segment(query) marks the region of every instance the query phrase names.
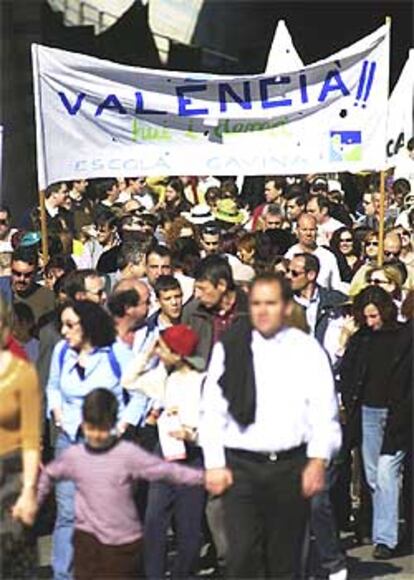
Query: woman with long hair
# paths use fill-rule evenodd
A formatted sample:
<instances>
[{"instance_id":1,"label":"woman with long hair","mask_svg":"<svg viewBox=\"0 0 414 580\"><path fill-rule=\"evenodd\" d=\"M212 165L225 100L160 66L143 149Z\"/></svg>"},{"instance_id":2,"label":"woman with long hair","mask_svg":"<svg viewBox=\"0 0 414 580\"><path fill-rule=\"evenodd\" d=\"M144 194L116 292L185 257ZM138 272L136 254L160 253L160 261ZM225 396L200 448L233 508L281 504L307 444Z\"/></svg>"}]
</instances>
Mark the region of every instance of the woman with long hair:
<instances>
[{"instance_id":1,"label":"woman with long hair","mask_svg":"<svg viewBox=\"0 0 414 580\"><path fill-rule=\"evenodd\" d=\"M36 562L36 545L33 537L22 524L32 525L36 511L36 486L40 457L41 411L41 399L38 378L34 367L26 361L16 357L8 350L4 348L10 333L10 310L0 294L0 543L0 577L18 579L34 577Z\"/></svg>"},{"instance_id":2,"label":"woman with long hair","mask_svg":"<svg viewBox=\"0 0 414 580\"><path fill-rule=\"evenodd\" d=\"M120 382L122 371L131 359L132 353L119 342L115 342L114 324L108 313L95 303L86 301L81 302L66 303L61 309L61 332L63 339L56 346L53 353L47 388L47 406L48 414L53 420L58 432L55 448L55 457L59 456L63 451L81 440L81 412L85 397L94 389L103 387L113 392L118 401L120 412L118 427L118 433L124 431L128 423L137 424L146 404L146 398L132 399L125 410L123 392ZM53 550L52 563L55 578L69 578L73 557L72 541L74 520L74 486L72 482L62 481L56 485L57 516L53 536Z\"/></svg>"},{"instance_id":3,"label":"woman with long hair","mask_svg":"<svg viewBox=\"0 0 414 580\"><path fill-rule=\"evenodd\" d=\"M375 266L368 270L366 274L366 279L367 285L374 285L379 286L389 293L397 307L398 313L398 318L402 323L405 319L401 314L402 303L405 295L403 287L407 277L407 273L404 264L400 263L388 263L390 264L385 264L381 267Z\"/></svg>"},{"instance_id":4,"label":"woman with long hair","mask_svg":"<svg viewBox=\"0 0 414 580\"><path fill-rule=\"evenodd\" d=\"M186 198L184 192L184 186L182 181L178 178L171 178L168 182L165 191L165 206L164 208L169 217L173 220L178 217L184 212L190 211L191 205Z\"/></svg>"},{"instance_id":5,"label":"woman with long hair","mask_svg":"<svg viewBox=\"0 0 414 580\"><path fill-rule=\"evenodd\" d=\"M371 494L373 506L372 539L375 546L373 556L377 559L387 559L392 556L398 541L399 480L407 443L407 431L408 427L404 410L409 400L410 382L406 373L401 373L411 358L412 337L397 321L397 308L390 295L383 288L374 285L363 290L355 299L353 307L354 316L359 329L350 339L340 368L340 390L347 417L345 444L349 447L361 445L364 471Z\"/></svg>"},{"instance_id":6,"label":"woman with long hair","mask_svg":"<svg viewBox=\"0 0 414 580\"><path fill-rule=\"evenodd\" d=\"M352 228L344 227L335 231L332 236L330 244L331 249L337 258L341 279L344 282L350 283L353 277L363 263L361 256L361 246L356 237Z\"/></svg>"}]
</instances>

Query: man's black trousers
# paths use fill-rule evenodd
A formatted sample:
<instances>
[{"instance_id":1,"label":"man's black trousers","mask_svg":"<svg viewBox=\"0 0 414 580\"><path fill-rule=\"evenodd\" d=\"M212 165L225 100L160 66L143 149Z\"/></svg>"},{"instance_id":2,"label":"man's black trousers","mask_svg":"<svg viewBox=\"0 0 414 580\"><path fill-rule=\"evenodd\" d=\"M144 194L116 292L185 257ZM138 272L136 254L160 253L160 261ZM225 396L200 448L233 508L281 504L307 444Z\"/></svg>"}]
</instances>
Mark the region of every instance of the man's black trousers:
<instances>
[{"instance_id":1,"label":"man's black trousers","mask_svg":"<svg viewBox=\"0 0 414 580\"><path fill-rule=\"evenodd\" d=\"M226 454L228 467L233 471L234 483L223 496L224 518L228 543L227 566L227 577L232 578L263 578L290 579L295 577L299 571L304 536L309 515L309 502L303 498L301 490L301 476L306 460L305 455L279 460L264 459L258 454L227 449Z\"/></svg>"}]
</instances>

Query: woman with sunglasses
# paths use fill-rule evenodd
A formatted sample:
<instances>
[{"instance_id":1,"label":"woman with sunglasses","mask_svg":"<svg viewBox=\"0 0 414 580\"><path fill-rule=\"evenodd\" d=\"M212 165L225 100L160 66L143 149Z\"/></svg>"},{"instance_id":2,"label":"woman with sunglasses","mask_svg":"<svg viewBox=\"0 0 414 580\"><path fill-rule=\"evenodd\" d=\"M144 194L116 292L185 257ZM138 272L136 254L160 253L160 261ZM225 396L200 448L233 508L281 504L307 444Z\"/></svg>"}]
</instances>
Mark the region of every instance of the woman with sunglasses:
<instances>
[{"instance_id":1,"label":"woman with sunglasses","mask_svg":"<svg viewBox=\"0 0 414 580\"><path fill-rule=\"evenodd\" d=\"M400 316L401 309L404 296L403 292L404 278L401 268L394 264L386 264L381 267L374 267L367 272L366 277L367 285L378 286L384 289L391 297L397 307L399 316Z\"/></svg>"},{"instance_id":2,"label":"woman with sunglasses","mask_svg":"<svg viewBox=\"0 0 414 580\"><path fill-rule=\"evenodd\" d=\"M375 266L377 262L379 243L379 238L378 233L372 230L366 234L362 244L362 263L352 278L349 290L349 295L352 297L358 295L361 290L366 287L366 275L369 269Z\"/></svg>"},{"instance_id":3,"label":"woman with sunglasses","mask_svg":"<svg viewBox=\"0 0 414 580\"><path fill-rule=\"evenodd\" d=\"M55 457L60 456L63 451L81 440L82 407L85 397L94 389L103 387L113 392L118 401L120 413L118 425L118 433L122 433L129 424L137 425L146 406L146 398L139 394L134 396L125 409L123 392L120 382L122 371L130 361L132 353L119 342L115 342L115 333L113 321L103 308L91 301L80 302L66 303L61 310L61 332L63 339L55 347L52 358L47 387L47 413L53 420L58 432L55 447ZM56 485L57 514L53 536L53 547L52 564L55 578L70 578L73 555L72 540L74 520L74 483L63 480Z\"/></svg>"},{"instance_id":4,"label":"woman with sunglasses","mask_svg":"<svg viewBox=\"0 0 414 580\"><path fill-rule=\"evenodd\" d=\"M397 309L390 295L380 286L373 285L365 289L354 299L353 312L359 330L351 337L341 364L339 386L346 413L345 445L348 449L361 446L364 472L371 493L373 508L372 537L374 546L373 558L381 560L390 559L398 543L400 476L410 427L405 410L411 389L410 378L405 369L410 364L412 349L412 336L397 321Z\"/></svg>"},{"instance_id":5,"label":"woman with sunglasses","mask_svg":"<svg viewBox=\"0 0 414 580\"><path fill-rule=\"evenodd\" d=\"M351 228L343 227L335 231L331 239L330 246L337 259L341 278L343 282L351 283L353 277L363 263L361 256L361 246L356 237L354 232Z\"/></svg>"}]
</instances>

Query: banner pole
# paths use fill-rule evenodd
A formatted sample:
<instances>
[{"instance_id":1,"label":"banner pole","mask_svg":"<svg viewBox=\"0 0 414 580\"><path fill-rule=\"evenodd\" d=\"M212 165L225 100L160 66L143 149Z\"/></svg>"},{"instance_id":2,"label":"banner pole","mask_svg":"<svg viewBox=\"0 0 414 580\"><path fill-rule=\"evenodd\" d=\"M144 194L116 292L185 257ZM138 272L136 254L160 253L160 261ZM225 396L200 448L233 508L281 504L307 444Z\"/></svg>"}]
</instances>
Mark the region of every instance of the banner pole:
<instances>
[{"instance_id":1,"label":"banner pole","mask_svg":"<svg viewBox=\"0 0 414 580\"><path fill-rule=\"evenodd\" d=\"M40 189L39 194L40 217L41 233L41 242L43 261L45 267L49 260L48 243L48 237L47 220L45 202L45 191Z\"/></svg>"},{"instance_id":2,"label":"banner pole","mask_svg":"<svg viewBox=\"0 0 414 580\"><path fill-rule=\"evenodd\" d=\"M379 223L379 238L377 262L378 267L382 267L384 260L384 245L385 223L385 172L383 169L380 173L380 200ZM386 16L385 20L385 24L390 28L390 34L391 30L392 20L390 16ZM388 84L389 86L389 79Z\"/></svg>"},{"instance_id":3,"label":"banner pole","mask_svg":"<svg viewBox=\"0 0 414 580\"><path fill-rule=\"evenodd\" d=\"M382 267L384 259L384 244L385 222L385 172L383 169L380 173L380 195L379 228L378 250L377 263L378 267Z\"/></svg>"}]
</instances>

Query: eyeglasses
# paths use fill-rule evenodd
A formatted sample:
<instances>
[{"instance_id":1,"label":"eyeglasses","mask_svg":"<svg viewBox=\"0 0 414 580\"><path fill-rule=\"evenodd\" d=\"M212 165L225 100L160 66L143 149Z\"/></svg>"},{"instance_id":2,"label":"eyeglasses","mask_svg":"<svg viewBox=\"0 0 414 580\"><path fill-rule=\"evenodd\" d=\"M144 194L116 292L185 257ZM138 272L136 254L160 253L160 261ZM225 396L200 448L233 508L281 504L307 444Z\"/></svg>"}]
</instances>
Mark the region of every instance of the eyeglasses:
<instances>
[{"instance_id":1,"label":"eyeglasses","mask_svg":"<svg viewBox=\"0 0 414 580\"><path fill-rule=\"evenodd\" d=\"M369 284L377 285L381 285L386 284L389 282L386 280L384 280L376 278L372 278L369 280Z\"/></svg>"},{"instance_id":2,"label":"eyeglasses","mask_svg":"<svg viewBox=\"0 0 414 580\"><path fill-rule=\"evenodd\" d=\"M295 278L306 273L305 271L298 272L298 271L292 269L288 269L287 272L289 274L293 277Z\"/></svg>"},{"instance_id":3,"label":"eyeglasses","mask_svg":"<svg viewBox=\"0 0 414 580\"><path fill-rule=\"evenodd\" d=\"M35 271L27 272L21 272L14 269L12 269L12 275L17 278L20 278L29 279L33 276L34 272Z\"/></svg>"},{"instance_id":4,"label":"eyeglasses","mask_svg":"<svg viewBox=\"0 0 414 580\"><path fill-rule=\"evenodd\" d=\"M340 239L340 243L351 243L353 242L353 238L342 238L344 239Z\"/></svg>"},{"instance_id":5,"label":"eyeglasses","mask_svg":"<svg viewBox=\"0 0 414 580\"><path fill-rule=\"evenodd\" d=\"M400 254L400 251L393 252L391 251L384 251L384 256L389 257L393 257L398 258Z\"/></svg>"}]
</instances>

